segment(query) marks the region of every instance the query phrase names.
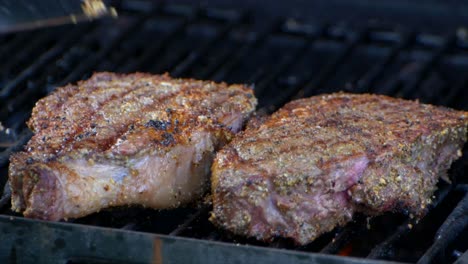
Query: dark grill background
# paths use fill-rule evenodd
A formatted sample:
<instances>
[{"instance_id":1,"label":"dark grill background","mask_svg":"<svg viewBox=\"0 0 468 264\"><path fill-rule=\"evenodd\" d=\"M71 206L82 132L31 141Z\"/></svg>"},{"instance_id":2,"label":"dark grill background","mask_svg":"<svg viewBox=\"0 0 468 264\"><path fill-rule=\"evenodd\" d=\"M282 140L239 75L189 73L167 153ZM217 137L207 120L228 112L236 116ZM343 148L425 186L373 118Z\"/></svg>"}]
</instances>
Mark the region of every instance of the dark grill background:
<instances>
[{"instance_id":1,"label":"dark grill background","mask_svg":"<svg viewBox=\"0 0 468 264\"><path fill-rule=\"evenodd\" d=\"M179 5L156 5L143 1L122 1L118 20L107 19L96 22L38 30L0 36L0 123L9 130L0 131L0 182L2 187L7 180L8 160L10 154L21 149L31 135L25 124L36 101L61 85L89 77L92 72L98 71L170 73L173 77L190 77L220 81L255 84L255 92L259 99L259 111L272 112L290 99L337 91L366 92L385 94L468 110L468 32L462 28L443 35L426 34L407 27L388 27L371 23L363 27L356 27L340 22L331 24L305 23L289 18L263 21L254 14L240 10L202 8ZM467 152L465 147L464 157L452 165L450 176L454 185L441 183L434 206L426 217L419 222L403 214L389 214L371 219L358 215L353 223L324 235L306 247L296 247L288 241L280 240L267 244L252 240L235 237L213 227L208 220L210 205L195 206L169 211L157 211L138 208L124 208L108 210L69 222L86 226L67 224L46 224L53 230L69 229L77 238L84 233L97 232L89 226L111 227L114 233L132 238L134 233L129 230L214 241L260 246L258 256L242 255L244 261L274 260L277 253L271 248L282 248L298 258L282 259L300 261L338 260L327 256L312 254L302 255L298 252L310 252L390 260L427 263L431 261L443 263L453 262L468 249L468 183L463 170L468 168ZM144 248L142 240L121 242L110 239L108 247L97 248L104 256L99 257L81 248L77 242L65 240L66 235L52 232L51 239L56 237L54 247L61 250L34 252L35 246L23 246L21 239L28 241L45 234L32 226L29 234L11 233L9 229L19 225L33 225L42 221L27 221L22 223L10 209L9 189L5 188L0 204L0 229L6 242L1 245L0 259L21 260L38 254L51 255L45 260L74 263L106 263L106 253L119 243L128 246L124 254L132 258L120 261L145 261L144 252L131 253L130 246ZM201 260L209 262L218 253L212 252ZM197 261L196 257L188 253L187 260ZM166 256L169 262L182 256ZM58 252L74 252L72 257ZM231 261L240 261L238 256L231 256ZM87 243L93 239L88 237L80 242ZM147 254L159 255L157 249ZM363 262L349 258L340 260ZM241 255L248 251L240 247ZM218 243L206 244L217 248Z\"/></svg>"}]
</instances>

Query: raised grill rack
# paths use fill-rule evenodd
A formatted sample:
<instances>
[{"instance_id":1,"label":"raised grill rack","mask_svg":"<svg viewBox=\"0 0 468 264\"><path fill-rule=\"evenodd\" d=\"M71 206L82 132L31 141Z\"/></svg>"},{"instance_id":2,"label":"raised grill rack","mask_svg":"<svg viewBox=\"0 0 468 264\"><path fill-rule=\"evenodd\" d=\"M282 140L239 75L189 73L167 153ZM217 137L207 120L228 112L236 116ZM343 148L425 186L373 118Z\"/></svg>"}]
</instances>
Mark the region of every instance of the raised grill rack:
<instances>
[{"instance_id":1,"label":"raised grill rack","mask_svg":"<svg viewBox=\"0 0 468 264\"><path fill-rule=\"evenodd\" d=\"M329 24L308 24L289 18L259 22L254 14L238 10L213 9L182 5L157 5L143 1L121 1L119 19L45 29L0 36L0 121L5 129L0 132L0 182L3 187L7 181L8 161L10 154L21 149L31 135L25 124L36 101L58 86L89 77L93 71L135 72L140 71L157 73L168 72L173 76L255 84L255 92L259 99L259 110L270 113L291 99L342 90L361 93L366 92L385 94L468 110L468 32L462 29L443 36L414 31L410 28L392 28L375 25L356 27L343 23ZM467 261L468 236L468 182L463 171L468 168L467 150L464 156L452 166L450 173L453 185L441 183L433 207L420 222L402 214L389 214L370 219L358 215L352 223L322 236L308 246L296 247L289 241L279 240L269 244L233 236L212 226L208 219L210 208L206 205L163 211L138 208L124 208L108 210L66 223L54 223L25 219L11 211L9 190L7 186L0 201L0 259L15 263L23 261L37 261L47 263L139 263L143 262L166 263L196 262L213 263L248 262L265 263L278 262L301 263L375 263L380 260L427 263L445 263Z\"/></svg>"}]
</instances>

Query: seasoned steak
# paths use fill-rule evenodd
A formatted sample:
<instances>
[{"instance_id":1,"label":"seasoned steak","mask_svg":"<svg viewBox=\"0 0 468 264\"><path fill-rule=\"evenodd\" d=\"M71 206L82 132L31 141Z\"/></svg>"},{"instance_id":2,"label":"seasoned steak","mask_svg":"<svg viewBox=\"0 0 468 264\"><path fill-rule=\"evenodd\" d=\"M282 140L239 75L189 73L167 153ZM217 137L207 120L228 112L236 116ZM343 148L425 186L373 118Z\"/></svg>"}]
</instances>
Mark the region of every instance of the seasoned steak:
<instances>
[{"instance_id":1,"label":"seasoned steak","mask_svg":"<svg viewBox=\"0 0 468 264\"><path fill-rule=\"evenodd\" d=\"M166 75L97 73L86 81L60 88L37 103L28 124L35 134L27 145L25 151L11 156L9 175L12 192L12 208L18 212L23 212L24 216L52 220L80 217L111 206L135 204L153 208L170 208L194 200L202 194L208 186L210 168L215 151L231 139L234 133L240 130L244 122L255 109L256 101L251 88L241 85L231 85L187 79L173 79Z\"/></svg>"},{"instance_id":2,"label":"seasoned steak","mask_svg":"<svg viewBox=\"0 0 468 264\"><path fill-rule=\"evenodd\" d=\"M298 244L307 244L321 234L349 221L356 210L372 214L404 209L422 217L429 203L439 177L445 177L450 164L461 155L461 148L466 139L468 120L468 113L380 95L336 93L297 100L289 103L259 125L248 128L217 154L212 169L213 210L211 220L216 224L237 234L254 237L267 241L277 237L291 238Z\"/></svg>"}]
</instances>

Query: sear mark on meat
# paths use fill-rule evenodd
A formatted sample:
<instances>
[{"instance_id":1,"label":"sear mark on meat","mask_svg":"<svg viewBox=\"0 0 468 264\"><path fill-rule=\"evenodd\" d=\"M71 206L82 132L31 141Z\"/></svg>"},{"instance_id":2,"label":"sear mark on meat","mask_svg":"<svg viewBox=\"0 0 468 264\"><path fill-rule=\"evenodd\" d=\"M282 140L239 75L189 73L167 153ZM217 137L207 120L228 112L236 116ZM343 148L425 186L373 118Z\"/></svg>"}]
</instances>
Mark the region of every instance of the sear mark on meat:
<instances>
[{"instance_id":1,"label":"sear mark on meat","mask_svg":"<svg viewBox=\"0 0 468 264\"><path fill-rule=\"evenodd\" d=\"M354 212L360 211L373 215L385 212L406 210L420 217L424 215L439 178L445 177L450 164L459 157L467 135L468 113L385 96L365 94L361 95L338 93L297 100L289 103L261 123L250 126L230 143L217 153L212 169L213 210L211 220L217 225L234 233L268 241L276 237L290 238L302 245L313 241L317 236L351 220Z\"/></svg>"},{"instance_id":2,"label":"sear mark on meat","mask_svg":"<svg viewBox=\"0 0 468 264\"><path fill-rule=\"evenodd\" d=\"M140 205L153 208L172 208L197 199L208 187L210 168L215 151L231 139L234 133L238 132L254 110L257 103L251 88L241 85L231 85L188 79L173 79L166 75L97 73L88 80L59 88L50 95L40 100L35 107L28 125L35 134L27 145L25 151L12 155L10 161L9 176L12 192L12 208L28 217L55 220L80 217L112 206L129 205Z\"/></svg>"}]
</instances>

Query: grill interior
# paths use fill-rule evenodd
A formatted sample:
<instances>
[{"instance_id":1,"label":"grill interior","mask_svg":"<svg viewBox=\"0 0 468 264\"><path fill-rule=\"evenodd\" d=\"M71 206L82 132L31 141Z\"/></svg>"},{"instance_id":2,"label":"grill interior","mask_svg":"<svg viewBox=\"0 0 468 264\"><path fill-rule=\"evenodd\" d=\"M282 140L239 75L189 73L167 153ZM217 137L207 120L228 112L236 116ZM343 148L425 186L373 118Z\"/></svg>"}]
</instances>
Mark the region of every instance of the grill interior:
<instances>
[{"instance_id":1,"label":"grill interior","mask_svg":"<svg viewBox=\"0 0 468 264\"><path fill-rule=\"evenodd\" d=\"M254 83L260 111L270 113L291 99L338 91L379 93L468 110L468 31L462 29L443 35L428 34L405 28L382 26L373 23L359 28L345 23L311 24L288 18L262 21L252 13L240 10L205 8L183 5L158 5L143 1L120 1L119 18L12 34L0 36L0 120L0 185L6 186L9 155L22 148L32 134L24 125L36 101L59 86L89 77L92 72L97 71L170 73L173 77L189 77L234 83ZM120 208L108 210L68 222L74 224L143 232L260 247L260 250L285 249L292 252L320 253L374 259L427 263L433 262L448 263L456 261L468 248L468 181L464 172L468 167L468 152L465 147L464 156L451 167L450 176L453 184L440 183L434 204L426 217L419 221L404 214L388 214L370 219L359 214L352 223L324 235L305 247L296 247L289 241L279 239L269 244L233 236L214 227L208 220L210 206L205 204L167 211L158 211L140 208ZM5 188L0 203L0 217L20 216L10 211L9 188ZM68 263L97 263L89 259L79 259ZM340 260L351 262L351 257Z\"/></svg>"}]
</instances>

